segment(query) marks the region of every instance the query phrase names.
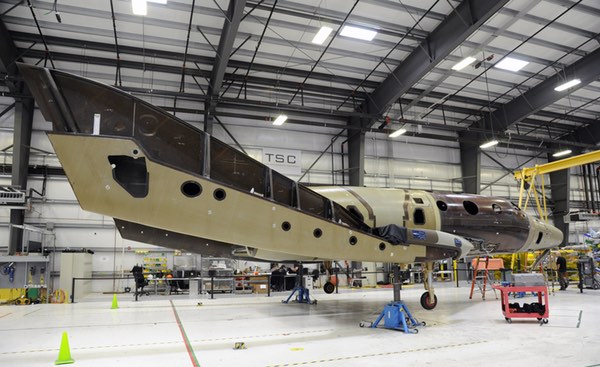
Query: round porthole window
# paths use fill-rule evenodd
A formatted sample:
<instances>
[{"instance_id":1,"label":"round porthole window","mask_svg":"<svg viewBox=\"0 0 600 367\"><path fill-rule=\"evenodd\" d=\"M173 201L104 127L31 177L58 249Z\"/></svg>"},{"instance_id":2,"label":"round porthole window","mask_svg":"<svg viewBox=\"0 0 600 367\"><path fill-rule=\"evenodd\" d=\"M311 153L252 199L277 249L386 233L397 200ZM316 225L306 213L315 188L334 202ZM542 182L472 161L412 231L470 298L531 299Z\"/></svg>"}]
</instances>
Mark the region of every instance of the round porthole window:
<instances>
[{"instance_id":1,"label":"round porthole window","mask_svg":"<svg viewBox=\"0 0 600 367\"><path fill-rule=\"evenodd\" d=\"M216 189L213 194L214 198L218 201L221 201L225 199L226 197L226 191L220 188L218 189Z\"/></svg>"},{"instance_id":2,"label":"round porthole window","mask_svg":"<svg viewBox=\"0 0 600 367\"><path fill-rule=\"evenodd\" d=\"M386 249L386 244L382 242L382 243L379 244L379 248L382 252L383 251Z\"/></svg>"},{"instance_id":3,"label":"round porthole window","mask_svg":"<svg viewBox=\"0 0 600 367\"><path fill-rule=\"evenodd\" d=\"M351 236L349 239L349 244L353 246L357 244L358 240L356 236Z\"/></svg>"},{"instance_id":4,"label":"round porthole window","mask_svg":"<svg viewBox=\"0 0 600 367\"><path fill-rule=\"evenodd\" d=\"M320 238L322 235L322 230L318 228L316 228L313 232L314 237L316 238Z\"/></svg>"},{"instance_id":5,"label":"round porthole window","mask_svg":"<svg viewBox=\"0 0 600 367\"><path fill-rule=\"evenodd\" d=\"M284 221L281 226L284 231L289 231L291 228L291 224L289 222L285 221Z\"/></svg>"},{"instance_id":6,"label":"round porthole window","mask_svg":"<svg viewBox=\"0 0 600 367\"><path fill-rule=\"evenodd\" d=\"M444 211L446 211L448 208L447 204L443 201L439 200L436 203L436 204L439 210Z\"/></svg>"},{"instance_id":7,"label":"round porthole window","mask_svg":"<svg viewBox=\"0 0 600 367\"><path fill-rule=\"evenodd\" d=\"M194 181L186 181L188 182L184 182L181 186L181 190L184 195L191 198L196 197L200 195L202 191L202 188L200 184Z\"/></svg>"},{"instance_id":8,"label":"round porthole window","mask_svg":"<svg viewBox=\"0 0 600 367\"><path fill-rule=\"evenodd\" d=\"M477 215L479 210L478 205L471 201L464 201L463 204L463 206L468 213L472 215Z\"/></svg>"}]
</instances>

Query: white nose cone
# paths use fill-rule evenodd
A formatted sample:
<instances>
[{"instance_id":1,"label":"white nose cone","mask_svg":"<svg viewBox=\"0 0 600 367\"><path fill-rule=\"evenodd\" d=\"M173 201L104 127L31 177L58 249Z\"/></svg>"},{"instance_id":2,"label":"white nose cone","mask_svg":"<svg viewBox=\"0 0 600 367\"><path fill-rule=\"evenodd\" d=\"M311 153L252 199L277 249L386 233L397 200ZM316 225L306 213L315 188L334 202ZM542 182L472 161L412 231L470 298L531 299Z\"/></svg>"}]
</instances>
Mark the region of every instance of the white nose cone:
<instances>
[{"instance_id":1,"label":"white nose cone","mask_svg":"<svg viewBox=\"0 0 600 367\"><path fill-rule=\"evenodd\" d=\"M536 218L532 218L531 222L530 233L527 243L520 251L534 251L552 248L559 246L563 240L563 233L559 229Z\"/></svg>"}]
</instances>

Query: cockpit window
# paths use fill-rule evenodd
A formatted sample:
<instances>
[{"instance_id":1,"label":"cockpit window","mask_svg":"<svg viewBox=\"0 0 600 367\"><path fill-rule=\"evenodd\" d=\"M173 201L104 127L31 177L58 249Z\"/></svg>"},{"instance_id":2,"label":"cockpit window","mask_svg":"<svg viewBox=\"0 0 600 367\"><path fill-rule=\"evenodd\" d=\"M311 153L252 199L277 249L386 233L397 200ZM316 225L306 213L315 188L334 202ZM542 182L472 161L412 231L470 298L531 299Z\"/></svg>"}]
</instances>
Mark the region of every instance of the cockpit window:
<instances>
[{"instance_id":1,"label":"cockpit window","mask_svg":"<svg viewBox=\"0 0 600 367\"><path fill-rule=\"evenodd\" d=\"M539 232L538 237L536 241L536 244L538 244L542 241L543 235L543 233L541 232Z\"/></svg>"},{"instance_id":2,"label":"cockpit window","mask_svg":"<svg viewBox=\"0 0 600 367\"><path fill-rule=\"evenodd\" d=\"M424 202L422 198L417 197L413 197L413 201L418 204L423 204Z\"/></svg>"},{"instance_id":3,"label":"cockpit window","mask_svg":"<svg viewBox=\"0 0 600 367\"><path fill-rule=\"evenodd\" d=\"M498 214L502 213L502 208L497 204L492 204L492 208L494 212L494 213Z\"/></svg>"},{"instance_id":4,"label":"cockpit window","mask_svg":"<svg viewBox=\"0 0 600 367\"><path fill-rule=\"evenodd\" d=\"M464 207L467 212L472 215L477 215L479 210L477 204L471 201L464 201L463 204Z\"/></svg>"}]
</instances>

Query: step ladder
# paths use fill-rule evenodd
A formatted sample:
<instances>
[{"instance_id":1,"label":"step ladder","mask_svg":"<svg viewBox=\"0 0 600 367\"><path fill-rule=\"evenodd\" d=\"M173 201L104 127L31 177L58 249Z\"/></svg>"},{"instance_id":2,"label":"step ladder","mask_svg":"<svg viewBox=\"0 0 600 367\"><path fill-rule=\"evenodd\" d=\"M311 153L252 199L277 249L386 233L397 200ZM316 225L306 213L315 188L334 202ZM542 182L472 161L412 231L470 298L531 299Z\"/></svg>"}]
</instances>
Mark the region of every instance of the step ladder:
<instances>
[{"instance_id":1,"label":"step ladder","mask_svg":"<svg viewBox=\"0 0 600 367\"><path fill-rule=\"evenodd\" d=\"M487 286L489 281L490 288L494 293L496 300L498 297L496 291L493 287L491 287L494 281L493 274L488 271L489 257L485 257L485 261L483 269L480 266L481 258L477 257L474 269L473 270L473 274L471 287L469 299L472 299L475 287L476 284L478 288L482 295L482 299L485 300L486 291L488 290Z\"/></svg>"}]
</instances>

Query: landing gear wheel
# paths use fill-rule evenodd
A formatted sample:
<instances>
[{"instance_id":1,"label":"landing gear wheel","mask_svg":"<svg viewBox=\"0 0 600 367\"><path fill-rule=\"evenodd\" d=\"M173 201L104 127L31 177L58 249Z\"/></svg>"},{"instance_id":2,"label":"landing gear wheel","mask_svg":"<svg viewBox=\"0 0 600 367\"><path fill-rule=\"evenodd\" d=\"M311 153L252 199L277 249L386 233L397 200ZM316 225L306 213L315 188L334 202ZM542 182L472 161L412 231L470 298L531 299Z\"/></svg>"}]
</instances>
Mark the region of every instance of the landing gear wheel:
<instances>
[{"instance_id":1,"label":"landing gear wheel","mask_svg":"<svg viewBox=\"0 0 600 367\"><path fill-rule=\"evenodd\" d=\"M423 308L427 310L431 310L435 308L437 305L437 297L435 294L433 302L430 302L429 296L429 292L424 292L426 293L423 293L420 299L420 302Z\"/></svg>"},{"instance_id":2,"label":"landing gear wheel","mask_svg":"<svg viewBox=\"0 0 600 367\"><path fill-rule=\"evenodd\" d=\"M334 284L330 282L326 282L323 287L324 292L328 294L332 294L335 290L335 288Z\"/></svg>"}]
</instances>

